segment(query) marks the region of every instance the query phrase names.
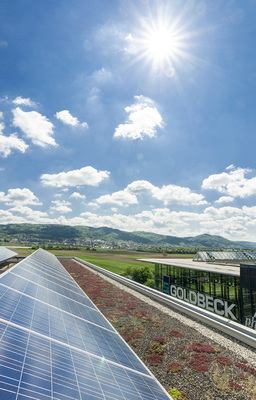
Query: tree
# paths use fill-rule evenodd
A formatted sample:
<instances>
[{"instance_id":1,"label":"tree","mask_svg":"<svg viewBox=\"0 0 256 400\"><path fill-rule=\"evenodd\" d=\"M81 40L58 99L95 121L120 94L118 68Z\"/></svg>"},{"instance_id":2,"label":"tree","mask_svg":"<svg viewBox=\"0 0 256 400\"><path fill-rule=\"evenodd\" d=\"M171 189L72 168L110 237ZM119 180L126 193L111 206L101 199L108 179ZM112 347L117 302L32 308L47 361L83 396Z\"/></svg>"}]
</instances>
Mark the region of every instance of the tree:
<instances>
[{"instance_id":1,"label":"tree","mask_svg":"<svg viewBox=\"0 0 256 400\"><path fill-rule=\"evenodd\" d=\"M154 279L154 275L149 266L137 267L133 267L129 266L125 269L124 274L124 275L139 283L144 284L148 281Z\"/></svg>"}]
</instances>

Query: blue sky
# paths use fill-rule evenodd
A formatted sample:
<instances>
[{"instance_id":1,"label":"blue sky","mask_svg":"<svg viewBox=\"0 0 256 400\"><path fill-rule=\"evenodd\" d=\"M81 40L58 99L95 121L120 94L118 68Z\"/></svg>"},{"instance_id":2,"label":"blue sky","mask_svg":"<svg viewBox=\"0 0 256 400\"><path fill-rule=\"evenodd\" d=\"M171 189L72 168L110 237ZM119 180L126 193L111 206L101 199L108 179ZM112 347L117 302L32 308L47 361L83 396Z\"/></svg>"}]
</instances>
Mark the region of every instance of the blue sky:
<instances>
[{"instance_id":1,"label":"blue sky","mask_svg":"<svg viewBox=\"0 0 256 400\"><path fill-rule=\"evenodd\" d=\"M254 0L204 0L173 1L149 0L76 0L1 0L0 8L0 224L15 223L51 223L99 227L106 226L128 231L145 231L178 236L193 236L204 233L220 235L232 240L245 240L256 241L256 168L255 155L256 143L255 126L256 74L255 21L256 5Z\"/></svg>"}]
</instances>

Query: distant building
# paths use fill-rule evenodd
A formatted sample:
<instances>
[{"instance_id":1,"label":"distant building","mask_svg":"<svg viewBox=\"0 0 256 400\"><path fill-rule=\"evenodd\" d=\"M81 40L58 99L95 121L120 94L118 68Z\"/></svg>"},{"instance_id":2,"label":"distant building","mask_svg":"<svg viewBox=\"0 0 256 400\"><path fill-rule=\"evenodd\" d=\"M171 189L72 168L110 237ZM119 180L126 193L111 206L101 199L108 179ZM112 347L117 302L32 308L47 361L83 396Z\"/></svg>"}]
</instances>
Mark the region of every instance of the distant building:
<instances>
[{"instance_id":1,"label":"distant building","mask_svg":"<svg viewBox=\"0 0 256 400\"><path fill-rule=\"evenodd\" d=\"M256 329L256 253L250 252L198 252L193 259L179 258L181 259L147 259L139 260L146 262L155 264L155 287L156 289L179 299L227 318L238 322L251 328Z\"/></svg>"}]
</instances>

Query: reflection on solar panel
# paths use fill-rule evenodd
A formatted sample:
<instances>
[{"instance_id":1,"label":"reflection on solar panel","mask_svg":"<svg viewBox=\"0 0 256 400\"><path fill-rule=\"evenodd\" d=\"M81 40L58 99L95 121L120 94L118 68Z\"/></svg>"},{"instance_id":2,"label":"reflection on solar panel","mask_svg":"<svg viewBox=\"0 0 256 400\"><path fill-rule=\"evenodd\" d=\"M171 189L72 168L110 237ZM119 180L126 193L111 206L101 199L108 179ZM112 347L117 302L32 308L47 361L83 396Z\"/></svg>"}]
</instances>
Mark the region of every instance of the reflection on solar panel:
<instances>
[{"instance_id":1,"label":"reflection on solar panel","mask_svg":"<svg viewBox=\"0 0 256 400\"><path fill-rule=\"evenodd\" d=\"M0 276L0 299L1 303L0 314L0 399L9 400L23 400L27 399L46 400L52 399L61 400L119 400L123 399L136 400L167 399L171 398L155 378L104 317L53 255L40 249Z\"/></svg>"},{"instance_id":2,"label":"reflection on solar panel","mask_svg":"<svg viewBox=\"0 0 256 400\"><path fill-rule=\"evenodd\" d=\"M17 256L17 253L13 252L15 251L10 250L5 247L0 247L0 264L3 261L7 260L15 256Z\"/></svg>"},{"instance_id":3,"label":"reflection on solar panel","mask_svg":"<svg viewBox=\"0 0 256 400\"><path fill-rule=\"evenodd\" d=\"M225 252L227 251L219 252L209 251L206 251L202 252L197 252L193 260L196 261L207 261L230 260L234 261L245 260L252 260L256 259L256 253L252 252L244 251L233 251Z\"/></svg>"},{"instance_id":4,"label":"reflection on solar panel","mask_svg":"<svg viewBox=\"0 0 256 400\"><path fill-rule=\"evenodd\" d=\"M250 252L243 252L249 257L247 258L256 259L256 253Z\"/></svg>"}]
</instances>

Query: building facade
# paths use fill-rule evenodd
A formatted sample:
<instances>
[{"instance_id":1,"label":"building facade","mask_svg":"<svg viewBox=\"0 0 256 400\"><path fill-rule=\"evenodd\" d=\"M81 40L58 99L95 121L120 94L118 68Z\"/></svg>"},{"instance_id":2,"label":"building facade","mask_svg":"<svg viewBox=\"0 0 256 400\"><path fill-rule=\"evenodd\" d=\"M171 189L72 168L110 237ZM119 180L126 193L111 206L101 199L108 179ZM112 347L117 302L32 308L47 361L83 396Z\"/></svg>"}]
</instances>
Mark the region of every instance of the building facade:
<instances>
[{"instance_id":1,"label":"building facade","mask_svg":"<svg viewBox=\"0 0 256 400\"><path fill-rule=\"evenodd\" d=\"M152 259L143 261L155 264L155 289L174 297L247 326L256 330L256 253L242 252L199 252L193 259Z\"/></svg>"}]
</instances>

